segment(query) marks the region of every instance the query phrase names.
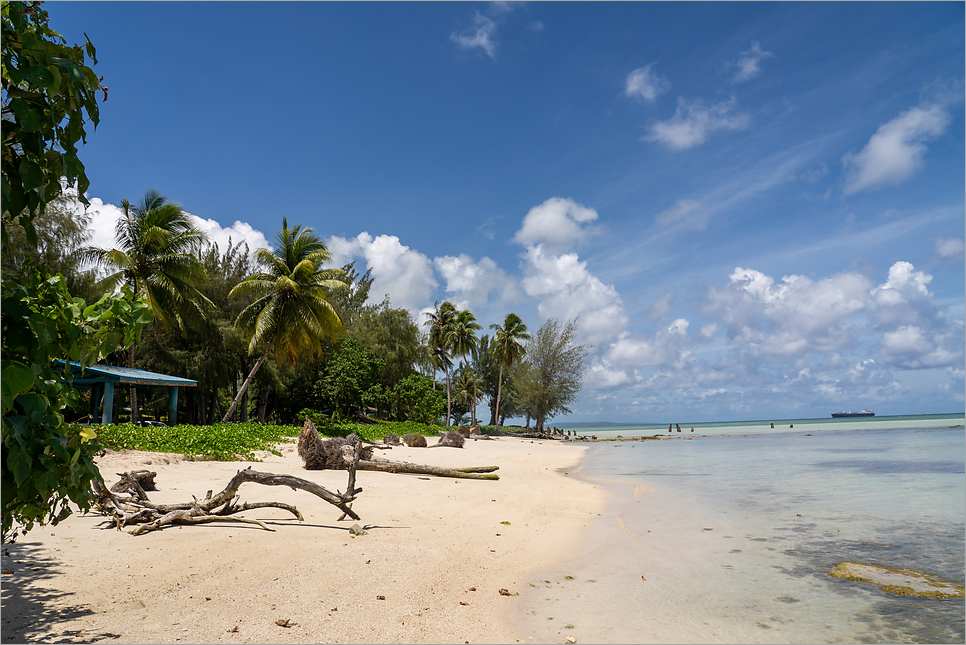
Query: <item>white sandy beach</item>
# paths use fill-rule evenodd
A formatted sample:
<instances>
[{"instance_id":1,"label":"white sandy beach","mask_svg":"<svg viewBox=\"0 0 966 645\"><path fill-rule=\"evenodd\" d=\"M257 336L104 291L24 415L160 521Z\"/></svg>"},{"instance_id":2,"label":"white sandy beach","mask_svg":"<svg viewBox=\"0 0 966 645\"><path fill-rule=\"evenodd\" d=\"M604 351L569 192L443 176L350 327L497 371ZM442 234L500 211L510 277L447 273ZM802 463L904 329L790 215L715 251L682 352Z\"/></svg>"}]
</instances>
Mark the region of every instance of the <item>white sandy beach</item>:
<instances>
[{"instance_id":1,"label":"white sandy beach","mask_svg":"<svg viewBox=\"0 0 966 645\"><path fill-rule=\"evenodd\" d=\"M516 594L537 571L576 556L584 545L586 525L604 508L607 495L603 488L564 473L579 463L586 447L560 442L505 438L467 442L463 449L398 447L381 453L389 459L442 466L500 465L500 481L465 480L363 471L356 481L363 491L352 505L368 534L354 538L347 532L353 521L336 522L339 510L306 492L247 483L239 490L243 501L279 500L296 505L306 518L303 523L280 509L253 509L242 516L264 520L275 532L237 523L172 526L136 537L107 525L103 516L76 514L58 526L37 529L3 550L2 642L197 643L512 643L525 640L515 622L519 597L499 595L500 588ZM186 461L177 456L133 452L108 454L98 462L108 484L117 480L115 473L140 468L156 471L159 491L150 493L153 502L180 502L222 489L239 468L296 475L333 490L346 488L345 471L305 471L292 443L283 447L283 457L265 454L263 463Z\"/></svg>"}]
</instances>

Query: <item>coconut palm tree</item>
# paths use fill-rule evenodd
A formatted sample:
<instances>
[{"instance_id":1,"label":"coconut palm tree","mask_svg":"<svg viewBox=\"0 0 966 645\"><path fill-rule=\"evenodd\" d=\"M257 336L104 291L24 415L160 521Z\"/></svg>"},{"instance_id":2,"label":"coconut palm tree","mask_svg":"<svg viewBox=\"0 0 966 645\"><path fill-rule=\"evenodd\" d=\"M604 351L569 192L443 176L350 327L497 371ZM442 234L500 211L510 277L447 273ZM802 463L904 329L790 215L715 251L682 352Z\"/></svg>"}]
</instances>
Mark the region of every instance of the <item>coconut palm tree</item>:
<instances>
[{"instance_id":1,"label":"coconut palm tree","mask_svg":"<svg viewBox=\"0 0 966 645\"><path fill-rule=\"evenodd\" d=\"M436 369L442 368L446 374L447 394L447 407L446 426L450 426L450 418L452 410L451 387L449 370L453 363L450 354L451 347L450 332L458 311L452 302L446 301L441 305L437 302L434 306L434 311L426 313L427 319L423 326L429 326L429 344L431 358Z\"/></svg>"},{"instance_id":2,"label":"coconut palm tree","mask_svg":"<svg viewBox=\"0 0 966 645\"><path fill-rule=\"evenodd\" d=\"M483 327L476 322L475 316L469 310L458 311L448 332L449 343L454 355L460 356L463 360L463 370L467 368L467 356L475 357L479 346L479 340L475 332ZM475 374L471 372L473 387L473 395L471 399L472 417L472 424L476 426L476 404L477 396L476 389Z\"/></svg>"},{"instance_id":3,"label":"coconut palm tree","mask_svg":"<svg viewBox=\"0 0 966 645\"><path fill-rule=\"evenodd\" d=\"M208 277L196 254L208 238L179 204L170 201L156 189L149 189L140 203L132 206L126 199L121 202L123 213L116 226L116 248L86 247L82 253L84 259L95 263L111 272L94 286L112 291L122 285L127 285L137 297L146 299L156 320L166 329L175 324L181 331L206 319L204 307L213 305L197 288ZM138 420L137 391L131 388L132 421ZM133 368L135 346L128 349L128 366Z\"/></svg>"},{"instance_id":4,"label":"coconut palm tree","mask_svg":"<svg viewBox=\"0 0 966 645\"><path fill-rule=\"evenodd\" d=\"M531 339L524 322L514 313L508 313L502 326L491 323L490 328L495 330L493 346L500 365L496 409L496 417L499 423L499 414L503 371L504 367L510 367L525 354L525 347L519 342Z\"/></svg>"},{"instance_id":5,"label":"coconut palm tree","mask_svg":"<svg viewBox=\"0 0 966 645\"><path fill-rule=\"evenodd\" d=\"M253 302L238 315L235 325L250 335L249 353L253 355L258 347L264 346L263 352L239 390L223 421L230 419L255 375L273 348L277 362L297 364L303 360L315 358L321 353L320 341L327 336L333 339L346 331L329 297L335 291L347 288L341 271L321 268L322 263L332 258L323 241L309 228L302 228L301 223L290 229L283 217L283 229L275 234L275 251L263 248L256 249L255 259L265 269L248 277L232 289L228 297L249 296Z\"/></svg>"}]
</instances>

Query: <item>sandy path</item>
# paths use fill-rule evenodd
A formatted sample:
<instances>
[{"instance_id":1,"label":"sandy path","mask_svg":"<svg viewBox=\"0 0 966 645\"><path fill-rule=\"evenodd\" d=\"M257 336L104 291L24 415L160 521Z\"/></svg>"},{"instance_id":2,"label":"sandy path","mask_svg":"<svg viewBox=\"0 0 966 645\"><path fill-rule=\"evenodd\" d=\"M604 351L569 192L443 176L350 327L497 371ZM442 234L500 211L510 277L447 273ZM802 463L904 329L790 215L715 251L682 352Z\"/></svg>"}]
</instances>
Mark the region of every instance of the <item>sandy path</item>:
<instances>
[{"instance_id":1,"label":"sandy path","mask_svg":"<svg viewBox=\"0 0 966 645\"><path fill-rule=\"evenodd\" d=\"M514 626L517 597L499 595L501 587L516 593L537 570L575 556L583 545L583 528L604 506L605 491L563 473L579 462L585 447L559 442L506 439L468 442L465 448L395 448L382 454L393 459L442 466L500 465L500 481L477 481L360 471L357 482L364 490L353 506L369 534L353 538L347 531L352 522L336 523L340 511L307 493L250 483L240 488L243 501L279 500L297 505L306 518L301 523L279 509L251 510L243 516L261 519L277 530L273 533L247 524L219 524L173 527L136 537L104 526L102 516L77 514L59 526L38 529L3 550L2 603L2 642L257 643L410 643L515 642L523 638ZM157 472L158 490L151 499L161 503L201 498L208 489L220 490L244 463L192 462L153 453L113 453L98 462L109 483L116 480L115 473L144 466ZM284 447L282 458L267 454L254 470L297 475L333 490L345 488L346 472L303 470L293 444ZM275 620L288 620L295 626L279 627Z\"/></svg>"}]
</instances>

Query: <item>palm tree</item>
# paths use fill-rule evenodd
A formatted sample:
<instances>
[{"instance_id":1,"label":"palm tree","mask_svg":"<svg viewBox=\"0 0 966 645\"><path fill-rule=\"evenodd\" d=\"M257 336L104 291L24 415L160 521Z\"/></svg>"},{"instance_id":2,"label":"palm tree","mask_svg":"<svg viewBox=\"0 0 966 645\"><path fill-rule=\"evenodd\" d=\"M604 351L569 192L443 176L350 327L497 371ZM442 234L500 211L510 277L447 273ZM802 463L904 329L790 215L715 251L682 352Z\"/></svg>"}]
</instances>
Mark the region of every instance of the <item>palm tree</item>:
<instances>
[{"instance_id":1,"label":"palm tree","mask_svg":"<svg viewBox=\"0 0 966 645\"><path fill-rule=\"evenodd\" d=\"M170 201L156 189L149 189L144 195L141 203L133 206L125 199L121 202L123 213L116 226L116 248L86 247L82 257L113 271L95 286L112 291L122 285L128 286L136 297L145 297L156 320L166 329L175 324L182 330L206 319L202 305L213 305L197 288L208 276L195 254L207 240L207 235L199 229L179 204ZM132 422L138 420L137 391L131 387ZM135 345L128 349L128 367L134 368Z\"/></svg>"},{"instance_id":2,"label":"palm tree","mask_svg":"<svg viewBox=\"0 0 966 645\"><path fill-rule=\"evenodd\" d=\"M347 288L341 271L321 268L322 263L332 258L323 241L309 228L303 229L301 223L290 230L284 217L283 229L276 233L274 252L264 248L256 249L255 258L266 270L251 275L233 288L228 297L250 296L254 301L240 313L235 324L250 334L249 353L254 354L257 347L264 344L265 349L239 390L223 421L230 419L255 375L274 348L277 362L297 364L305 358L313 359L321 353L320 341L327 336L333 339L346 331L329 297L333 291Z\"/></svg>"},{"instance_id":3,"label":"palm tree","mask_svg":"<svg viewBox=\"0 0 966 645\"><path fill-rule=\"evenodd\" d=\"M457 311L451 327L448 332L449 344L454 355L462 356L464 371L467 365L467 355L475 358L479 345L479 340L475 332L483 327L476 322L475 316L468 310ZM476 426L476 387L475 374L471 372L473 385L473 395L471 399L472 417L472 424Z\"/></svg>"},{"instance_id":4,"label":"palm tree","mask_svg":"<svg viewBox=\"0 0 966 645\"><path fill-rule=\"evenodd\" d=\"M514 313L508 313L502 326L491 323L490 328L495 330L493 346L500 365L496 409L496 417L499 424L499 414L502 385L502 376L504 367L510 367L525 354L525 348L519 341L525 341L530 339L525 323Z\"/></svg>"},{"instance_id":5,"label":"palm tree","mask_svg":"<svg viewBox=\"0 0 966 645\"><path fill-rule=\"evenodd\" d=\"M431 358L436 369L442 368L446 374L447 392L447 407L446 426L450 426L450 418L452 410L451 389L449 369L453 364L450 355L451 344L450 337L450 332L457 313L456 307L449 300L441 304L435 302L434 311L425 313L428 319L424 322L424 326L429 326L429 344Z\"/></svg>"}]
</instances>

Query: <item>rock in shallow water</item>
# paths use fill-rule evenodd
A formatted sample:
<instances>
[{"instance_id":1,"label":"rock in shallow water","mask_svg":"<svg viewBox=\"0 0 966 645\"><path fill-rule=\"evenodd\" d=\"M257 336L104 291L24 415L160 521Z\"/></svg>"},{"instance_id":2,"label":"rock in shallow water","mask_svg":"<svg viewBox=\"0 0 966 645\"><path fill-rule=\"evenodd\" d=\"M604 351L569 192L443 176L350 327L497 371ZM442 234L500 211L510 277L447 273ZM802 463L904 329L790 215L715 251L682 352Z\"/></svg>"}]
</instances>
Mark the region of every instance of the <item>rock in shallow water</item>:
<instances>
[{"instance_id":1,"label":"rock in shallow water","mask_svg":"<svg viewBox=\"0 0 966 645\"><path fill-rule=\"evenodd\" d=\"M939 599L964 598L964 585L945 580L927 572L909 568L863 563L841 562L829 573L833 577L876 585L881 591L902 596Z\"/></svg>"}]
</instances>

